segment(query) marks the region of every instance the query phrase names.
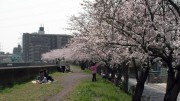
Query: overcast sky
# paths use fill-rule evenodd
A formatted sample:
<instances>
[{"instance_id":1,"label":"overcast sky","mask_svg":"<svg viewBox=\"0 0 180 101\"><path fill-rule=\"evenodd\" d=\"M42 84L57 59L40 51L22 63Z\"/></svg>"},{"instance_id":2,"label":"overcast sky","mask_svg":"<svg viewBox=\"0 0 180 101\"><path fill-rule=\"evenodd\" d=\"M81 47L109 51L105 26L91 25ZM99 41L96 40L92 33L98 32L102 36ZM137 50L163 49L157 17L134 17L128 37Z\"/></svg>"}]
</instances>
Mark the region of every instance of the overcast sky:
<instances>
[{"instance_id":1,"label":"overcast sky","mask_svg":"<svg viewBox=\"0 0 180 101\"><path fill-rule=\"evenodd\" d=\"M0 0L0 51L8 52L12 53L14 47L17 47L18 44L21 44L22 40L22 33L29 32L27 33L37 32L39 27L43 24L45 28L45 33L50 34L68 34L68 31L67 31L63 29L67 27L67 23L70 16L74 14L76 15L82 9L80 5L83 1L84 0Z\"/></svg>"}]
</instances>

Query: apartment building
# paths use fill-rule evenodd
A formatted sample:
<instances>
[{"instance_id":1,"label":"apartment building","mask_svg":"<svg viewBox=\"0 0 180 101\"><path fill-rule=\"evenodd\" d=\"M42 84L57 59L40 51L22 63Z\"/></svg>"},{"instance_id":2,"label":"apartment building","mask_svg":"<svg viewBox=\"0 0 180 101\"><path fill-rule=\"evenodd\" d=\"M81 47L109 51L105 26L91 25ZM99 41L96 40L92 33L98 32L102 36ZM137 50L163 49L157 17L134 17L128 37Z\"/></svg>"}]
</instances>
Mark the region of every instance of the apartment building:
<instances>
[{"instance_id":1,"label":"apartment building","mask_svg":"<svg viewBox=\"0 0 180 101\"><path fill-rule=\"evenodd\" d=\"M36 33L23 33L22 42L23 56L23 60L26 62L41 62L41 56L42 54L50 51L50 50L59 49L65 47L71 37L70 35L54 34L45 34L44 27L40 27L38 32Z\"/></svg>"}]
</instances>

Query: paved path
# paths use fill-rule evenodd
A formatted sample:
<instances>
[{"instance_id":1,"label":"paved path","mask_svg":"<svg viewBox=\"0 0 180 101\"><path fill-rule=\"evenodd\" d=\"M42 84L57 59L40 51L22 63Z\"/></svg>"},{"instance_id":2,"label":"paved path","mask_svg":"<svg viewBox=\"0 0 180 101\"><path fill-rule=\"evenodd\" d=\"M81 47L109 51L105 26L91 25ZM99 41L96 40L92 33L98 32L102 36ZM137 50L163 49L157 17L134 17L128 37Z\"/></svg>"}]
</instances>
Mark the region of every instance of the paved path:
<instances>
[{"instance_id":1,"label":"paved path","mask_svg":"<svg viewBox=\"0 0 180 101\"><path fill-rule=\"evenodd\" d=\"M83 79L90 78L91 76L90 74L86 74L79 71L81 70L72 70L75 72L71 73L70 73L66 75L64 75L60 81L61 81L61 84L63 88L59 93L47 100L48 101L63 101L68 93L74 88L72 87L75 87L79 82L80 81Z\"/></svg>"},{"instance_id":2,"label":"paved path","mask_svg":"<svg viewBox=\"0 0 180 101\"><path fill-rule=\"evenodd\" d=\"M148 86L146 83L145 86L143 93L143 96L146 96L146 100L148 95L150 97L149 101L163 101L165 93L166 86L164 84L162 85L163 84L153 83L148 83ZM135 85L136 84L136 80L134 79L129 79L129 85ZM177 99L177 101L180 101L180 93Z\"/></svg>"}]
</instances>

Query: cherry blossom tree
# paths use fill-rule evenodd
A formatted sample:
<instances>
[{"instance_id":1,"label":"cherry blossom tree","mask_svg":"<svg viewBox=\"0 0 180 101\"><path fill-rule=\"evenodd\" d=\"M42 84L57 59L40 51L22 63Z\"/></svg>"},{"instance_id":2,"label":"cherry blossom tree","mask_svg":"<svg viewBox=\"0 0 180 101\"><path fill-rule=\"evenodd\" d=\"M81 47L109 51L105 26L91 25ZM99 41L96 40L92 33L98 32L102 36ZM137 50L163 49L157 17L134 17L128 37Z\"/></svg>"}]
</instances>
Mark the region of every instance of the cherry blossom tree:
<instances>
[{"instance_id":1,"label":"cherry blossom tree","mask_svg":"<svg viewBox=\"0 0 180 101\"><path fill-rule=\"evenodd\" d=\"M180 37L179 39L180 29L179 10L177 5L171 0L96 0L94 1L86 1L82 4L84 11L83 13L80 13L78 17L74 16L71 18L70 29L73 33L73 38L71 43L66 48L52 51L43 55L43 59L51 59L59 57L64 57L70 60L80 60L87 59L97 61L103 61L107 67L113 68L112 64L118 63L122 63L126 60L132 60L135 70L137 82L135 93L133 96L133 101L140 101L144 87L144 84L147 78L150 68L150 61L161 61L161 63L167 66L168 70L168 76L166 92L165 96L164 101L175 101L177 97L180 90L180 76L179 72L180 68L178 61L179 53ZM140 76L137 72L139 68L137 62L143 64Z\"/></svg>"},{"instance_id":2,"label":"cherry blossom tree","mask_svg":"<svg viewBox=\"0 0 180 101\"><path fill-rule=\"evenodd\" d=\"M105 63L105 67L107 67L107 69L114 69L113 66L114 63L119 63L126 64L128 59L132 57L134 57L144 59L143 53L142 55L139 50L134 51L134 53L129 53L128 48L130 46L138 46L136 45L129 44L130 41L127 40L131 39L123 35L117 34L120 32L116 30L115 29L114 24L107 23L100 20L98 18L102 16L97 16L97 15L90 2L85 2L84 6L86 10L87 8L87 13L82 14L78 17L72 17L71 21L73 22L71 26L71 31L72 29L74 33L74 37L72 43L67 47L72 49L71 54L75 54L70 56L72 60L73 59L78 59L74 57L76 57L84 59L83 56L88 57L89 59L97 61L101 61ZM125 86L126 92L128 89L128 67L124 65L123 66L125 71L123 72L125 76ZM66 52L68 56L70 54L68 53L63 48L62 50L58 50L55 54L59 53L58 57L62 56L64 57L67 55L62 55ZM120 46L115 46L118 45Z\"/></svg>"},{"instance_id":3,"label":"cherry blossom tree","mask_svg":"<svg viewBox=\"0 0 180 101\"><path fill-rule=\"evenodd\" d=\"M179 21L178 10L173 8L175 7L174 6L170 6L167 0L152 0L154 1L146 0L131 0L133 1L117 0L113 1L109 0L96 0L96 2L94 5L94 9L95 9L100 20L114 26L115 29L119 32L118 35L123 36L121 35L125 36L128 41L126 41L126 44L131 44L129 45L137 46L135 49L144 53L145 57L156 58L161 58L161 61L165 63L167 65L168 69L168 75L167 88L164 101L175 101L180 90L178 86L179 84L179 80L178 76L179 74L179 70L175 67L177 67L177 63L175 66L175 60L177 59L179 52ZM122 45L122 42L119 40L115 40L117 41L112 43ZM134 96L134 101L138 100L139 101L141 100L136 98L138 96ZM134 53L133 50L132 53Z\"/></svg>"}]
</instances>

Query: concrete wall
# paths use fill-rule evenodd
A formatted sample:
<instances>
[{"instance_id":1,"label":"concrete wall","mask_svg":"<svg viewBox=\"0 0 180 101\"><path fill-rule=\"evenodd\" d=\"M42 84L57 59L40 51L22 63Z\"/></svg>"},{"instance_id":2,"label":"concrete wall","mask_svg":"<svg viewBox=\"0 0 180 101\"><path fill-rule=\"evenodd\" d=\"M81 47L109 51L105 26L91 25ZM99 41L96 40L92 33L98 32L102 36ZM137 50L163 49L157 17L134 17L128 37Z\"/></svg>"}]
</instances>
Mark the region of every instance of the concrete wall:
<instances>
[{"instance_id":1,"label":"concrete wall","mask_svg":"<svg viewBox=\"0 0 180 101\"><path fill-rule=\"evenodd\" d=\"M4 86L12 85L15 81L17 83L25 81L33 78L35 79L35 78L38 74L40 70L47 69L49 73L50 72L54 72L58 70L57 69L55 65L46 65L42 66L26 66L22 67L24 66L18 67L1 67L0 70L0 85L1 87Z\"/></svg>"}]
</instances>

